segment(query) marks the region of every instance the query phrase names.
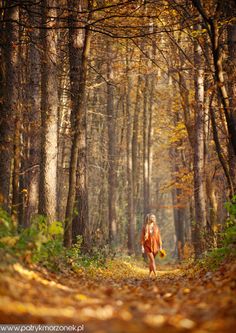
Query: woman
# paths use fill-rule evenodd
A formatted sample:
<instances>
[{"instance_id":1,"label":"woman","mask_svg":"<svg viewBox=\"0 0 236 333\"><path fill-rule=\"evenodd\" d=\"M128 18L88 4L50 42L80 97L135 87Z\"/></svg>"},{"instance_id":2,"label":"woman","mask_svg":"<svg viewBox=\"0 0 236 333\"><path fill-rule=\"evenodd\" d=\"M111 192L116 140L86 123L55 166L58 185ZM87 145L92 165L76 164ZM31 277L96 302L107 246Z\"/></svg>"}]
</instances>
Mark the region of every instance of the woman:
<instances>
[{"instance_id":1,"label":"woman","mask_svg":"<svg viewBox=\"0 0 236 333\"><path fill-rule=\"evenodd\" d=\"M162 242L160 232L158 227L156 223L156 218L154 214L147 214L142 230L141 237L142 253L146 253L149 259L149 276L150 278L152 271L156 277L156 272L155 257L160 249L161 251L162 249Z\"/></svg>"}]
</instances>

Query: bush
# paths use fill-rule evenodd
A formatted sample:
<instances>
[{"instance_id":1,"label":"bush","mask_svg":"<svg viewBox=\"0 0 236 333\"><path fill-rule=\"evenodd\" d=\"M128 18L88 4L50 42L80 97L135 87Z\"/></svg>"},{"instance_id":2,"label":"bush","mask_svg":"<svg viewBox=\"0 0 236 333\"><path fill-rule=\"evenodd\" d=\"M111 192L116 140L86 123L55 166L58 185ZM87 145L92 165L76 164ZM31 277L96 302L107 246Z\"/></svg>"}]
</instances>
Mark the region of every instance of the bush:
<instances>
[{"instance_id":1,"label":"bush","mask_svg":"<svg viewBox=\"0 0 236 333\"><path fill-rule=\"evenodd\" d=\"M212 250L207 253L206 257L202 262L203 264L212 269L216 269L222 261L228 257L235 257L236 255L236 224L225 229L225 231L221 233L221 247Z\"/></svg>"},{"instance_id":2,"label":"bush","mask_svg":"<svg viewBox=\"0 0 236 333\"><path fill-rule=\"evenodd\" d=\"M3 254L9 254L16 260L23 260L29 263L37 263L47 268L55 271L61 268L70 267L73 269L79 268L104 267L106 263L106 259L109 254L108 248L104 247L100 248L95 247L91 249L85 254L81 254L81 246L83 240L81 236L77 236L77 242L68 249L63 246L63 235L64 231L62 222L56 221L50 224L49 225L45 216L37 215L32 219L29 227L25 228L21 227L17 231L12 222L11 216L2 209L0 209L0 248L2 248Z\"/></svg>"},{"instance_id":3,"label":"bush","mask_svg":"<svg viewBox=\"0 0 236 333\"><path fill-rule=\"evenodd\" d=\"M81 236L77 236L77 243L73 244L71 248L66 250L66 255L70 264L75 271L80 269L81 268L101 267L105 267L108 255L108 250L105 246L101 248L98 247L94 247L90 249L87 253L81 253L82 238Z\"/></svg>"},{"instance_id":4,"label":"bush","mask_svg":"<svg viewBox=\"0 0 236 333\"><path fill-rule=\"evenodd\" d=\"M225 207L227 210L229 215L223 228L218 235L219 240L218 244L218 248L208 251L205 258L199 261L199 266L209 268L215 270L219 265L223 261L227 258L235 258L236 254L236 195L230 201L225 203Z\"/></svg>"},{"instance_id":5,"label":"bush","mask_svg":"<svg viewBox=\"0 0 236 333\"><path fill-rule=\"evenodd\" d=\"M4 210L0 207L0 238L7 236L11 236L11 235L15 234L16 231L11 218L10 214L9 214Z\"/></svg>"},{"instance_id":6,"label":"bush","mask_svg":"<svg viewBox=\"0 0 236 333\"><path fill-rule=\"evenodd\" d=\"M31 261L36 263L40 263L51 268L55 266L56 268L55 262L57 265L59 258L64 256L65 249L63 247L63 227L61 222L55 221L49 225L45 216L37 215L32 219L30 227L25 228L21 227L18 231L18 234L12 222L11 216L2 209L0 209L0 246L5 252L14 256L19 259L25 258L27 253L27 261Z\"/></svg>"}]
</instances>

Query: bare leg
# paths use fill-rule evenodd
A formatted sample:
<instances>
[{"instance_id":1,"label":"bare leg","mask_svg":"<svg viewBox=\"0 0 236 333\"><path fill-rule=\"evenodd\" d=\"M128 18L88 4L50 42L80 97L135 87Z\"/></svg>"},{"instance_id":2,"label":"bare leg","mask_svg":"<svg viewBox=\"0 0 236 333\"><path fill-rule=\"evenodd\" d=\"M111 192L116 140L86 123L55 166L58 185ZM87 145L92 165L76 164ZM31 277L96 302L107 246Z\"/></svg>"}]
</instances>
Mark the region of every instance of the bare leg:
<instances>
[{"instance_id":1,"label":"bare leg","mask_svg":"<svg viewBox=\"0 0 236 333\"><path fill-rule=\"evenodd\" d=\"M156 270L155 259L153 253L148 252L147 254L149 259L149 276L150 278L152 271L156 277Z\"/></svg>"}]
</instances>

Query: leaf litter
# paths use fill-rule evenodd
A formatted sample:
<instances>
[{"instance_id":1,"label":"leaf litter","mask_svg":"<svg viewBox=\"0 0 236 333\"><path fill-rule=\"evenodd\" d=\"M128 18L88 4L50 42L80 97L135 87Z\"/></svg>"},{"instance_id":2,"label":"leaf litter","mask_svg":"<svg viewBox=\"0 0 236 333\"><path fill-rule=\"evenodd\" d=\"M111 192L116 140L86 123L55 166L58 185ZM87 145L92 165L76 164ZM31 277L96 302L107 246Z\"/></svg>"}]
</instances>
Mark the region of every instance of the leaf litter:
<instances>
[{"instance_id":1,"label":"leaf litter","mask_svg":"<svg viewBox=\"0 0 236 333\"><path fill-rule=\"evenodd\" d=\"M236 323L236 300L235 296L236 282L236 262L226 263L215 272L207 272L186 270L184 265L180 266L170 265L161 266L156 279L149 279L147 269L138 264L117 260L112 260L106 269L92 268L88 270L68 271L56 274L48 271L41 267L32 265L24 266L19 263L7 266L0 267L0 313L1 323L49 324L84 325L86 332L103 333L103 332L116 333L129 332L134 333L149 332L170 333L175 332L212 333L233 333Z\"/></svg>"}]
</instances>

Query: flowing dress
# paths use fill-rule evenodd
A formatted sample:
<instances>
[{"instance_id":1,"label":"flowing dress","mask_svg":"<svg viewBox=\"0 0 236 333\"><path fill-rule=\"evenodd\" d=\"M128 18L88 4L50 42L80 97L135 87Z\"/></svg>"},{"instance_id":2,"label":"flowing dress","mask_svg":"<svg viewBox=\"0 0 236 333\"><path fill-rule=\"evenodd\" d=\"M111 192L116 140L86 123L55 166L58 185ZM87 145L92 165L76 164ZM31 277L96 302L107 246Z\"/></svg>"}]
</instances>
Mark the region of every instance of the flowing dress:
<instances>
[{"instance_id":1,"label":"flowing dress","mask_svg":"<svg viewBox=\"0 0 236 333\"><path fill-rule=\"evenodd\" d=\"M145 240L145 226L143 226L141 234L141 243L144 247L145 252L148 253L153 253L154 256L157 256L156 255L160 249L161 245L162 247L162 242L159 228L155 225L154 225L152 229L148 224L147 228L148 228L147 236Z\"/></svg>"}]
</instances>

